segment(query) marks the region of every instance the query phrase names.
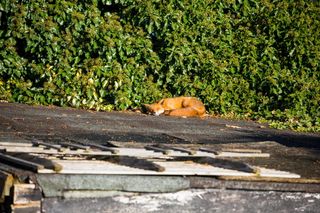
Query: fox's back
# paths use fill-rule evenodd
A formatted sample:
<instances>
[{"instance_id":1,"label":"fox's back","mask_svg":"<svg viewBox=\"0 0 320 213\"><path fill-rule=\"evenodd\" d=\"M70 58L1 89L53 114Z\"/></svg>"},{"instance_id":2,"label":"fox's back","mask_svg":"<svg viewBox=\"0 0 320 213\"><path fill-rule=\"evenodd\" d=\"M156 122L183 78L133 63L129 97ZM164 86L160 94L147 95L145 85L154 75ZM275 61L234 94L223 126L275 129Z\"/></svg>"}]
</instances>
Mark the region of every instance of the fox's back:
<instances>
[{"instance_id":1,"label":"fox's back","mask_svg":"<svg viewBox=\"0 0 320 213\"><path fill-rule=\"evenodd\" d=\"M204 113L205 112L205 108L202 102L198 99L194 97L177 97L175 98L170 98L164 99L159 102L165 110L170 110L183 108L187 108L189 107L202 112L200 113Z\"/></svg>"}]
</instances>

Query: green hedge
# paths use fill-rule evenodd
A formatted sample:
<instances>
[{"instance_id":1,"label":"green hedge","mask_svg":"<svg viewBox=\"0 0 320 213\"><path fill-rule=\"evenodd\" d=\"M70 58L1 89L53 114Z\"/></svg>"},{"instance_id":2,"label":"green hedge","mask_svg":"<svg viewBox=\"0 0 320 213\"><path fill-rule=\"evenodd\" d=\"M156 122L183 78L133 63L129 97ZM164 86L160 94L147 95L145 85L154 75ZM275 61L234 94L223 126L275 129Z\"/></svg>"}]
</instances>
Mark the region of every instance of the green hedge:
<instances>
[{"instance_id":1,"label":"green hedge","mask_svg":"<svg viewBox=\"0 0 320 213\"><path fill-rule=\"evenodd\" d=\"M50 0L2 0L0 7L1 14L0 39L0 99L33 104L68 106L104 110L135 108L163 97L186 95L197 96L202 100L211 113L226 116L256 119L269 122L277 128L288 127L298 130L320 131L320 5L319 1L305 0L172 0L165 1L155 0L84 0L80 1Z\"/></svg>"}]
</instances>

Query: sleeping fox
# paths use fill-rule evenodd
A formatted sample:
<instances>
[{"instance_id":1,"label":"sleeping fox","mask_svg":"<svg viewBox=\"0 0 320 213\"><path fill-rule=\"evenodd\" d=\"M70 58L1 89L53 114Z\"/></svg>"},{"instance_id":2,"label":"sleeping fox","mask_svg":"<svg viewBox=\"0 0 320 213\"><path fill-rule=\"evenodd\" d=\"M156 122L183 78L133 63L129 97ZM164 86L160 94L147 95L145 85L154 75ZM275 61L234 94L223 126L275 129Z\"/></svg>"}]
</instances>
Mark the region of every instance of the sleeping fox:
<instances>
[{"instance_id":1,"label":"sleeping fox","mask_svg":"<svg viewBox=\"0 0 320 213\"><path fill-rule=\"evenodd\" d=\"M172 116L191 117L196 116L200 116L200 117L204 116L206 110L204 105L201 101L194 97L178 97L174 98L169 98L163 99L156 103L152 104L144 104L144 111L145 111L150 114L157 115L157 116L161 114Z\"/></svg>"}]
</instances>

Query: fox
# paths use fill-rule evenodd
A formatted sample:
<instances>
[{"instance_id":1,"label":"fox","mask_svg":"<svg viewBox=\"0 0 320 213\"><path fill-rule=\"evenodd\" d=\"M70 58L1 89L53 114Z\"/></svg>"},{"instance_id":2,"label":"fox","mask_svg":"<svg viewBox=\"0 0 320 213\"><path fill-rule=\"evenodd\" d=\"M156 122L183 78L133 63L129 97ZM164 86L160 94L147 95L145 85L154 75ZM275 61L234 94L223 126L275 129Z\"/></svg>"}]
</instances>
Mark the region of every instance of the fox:
<instances>
[{"instance_id":1,"label":"fox","mask_svg":"<svg viewBox=\"0 0 320 213\"><path fill-rule=\"evenodd\" d=\"M172 98L166 98L152 104L145 104L143 105L145 113L152 114L158 116L163 114L164 115L170 116L189 117L203 117L205 114L206 110L204 104L198 99L194 97L176 97Z\"/></svg>"}]
</instances>

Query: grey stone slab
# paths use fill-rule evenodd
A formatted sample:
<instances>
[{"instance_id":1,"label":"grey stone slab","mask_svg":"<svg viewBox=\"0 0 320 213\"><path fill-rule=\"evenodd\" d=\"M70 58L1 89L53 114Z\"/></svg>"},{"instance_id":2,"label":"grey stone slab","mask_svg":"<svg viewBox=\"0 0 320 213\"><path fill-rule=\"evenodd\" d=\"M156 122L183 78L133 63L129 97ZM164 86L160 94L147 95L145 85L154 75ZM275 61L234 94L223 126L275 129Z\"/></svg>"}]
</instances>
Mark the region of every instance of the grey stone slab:
<instances>
[{"instance_id":1,"label":"grey stone slab","mask_svg":"<svg viewBox=\"0 0 320 213\"><path fill-rule=\"evenodd\" d=\"M72 191L93 191L97 190L104 191L113 191L136 192L146 193L157 192L171 192L185 189L189 188L190 181L186 178L177 176L169 176L165 177L159 176L148 176L147 178L143 176L121 175L76 175L72 174L68 175L52 174L38 174L37 179L38 183L42 190L45 197L63 197L65 192Z\"/></svg>"},{"instance_id":2,"label":"grey stone slab","mask_svg":"<svg viewBox=\"0 0 320 213\"><path fill-rule=\"evenodd\" d=\"M202 190L193 189L170 193L153 193L137 195L122 195L111 197L102 198L70 199L64 199L54 198L44 199L42 208L46 213L69 212L124 212L128 213L159 212L173 213L180 212L225 212L249 213L292 212L319 212L320 204L320 194L298 193L286 193L270 191L270 192L245 191L229 190L216 190L212 189Z\"/></svg>"}]
</instances>

